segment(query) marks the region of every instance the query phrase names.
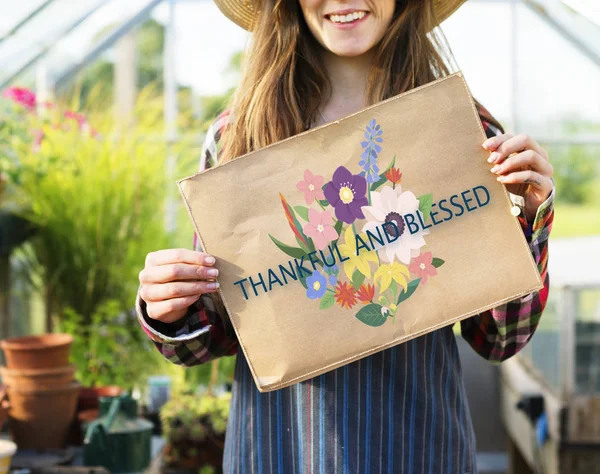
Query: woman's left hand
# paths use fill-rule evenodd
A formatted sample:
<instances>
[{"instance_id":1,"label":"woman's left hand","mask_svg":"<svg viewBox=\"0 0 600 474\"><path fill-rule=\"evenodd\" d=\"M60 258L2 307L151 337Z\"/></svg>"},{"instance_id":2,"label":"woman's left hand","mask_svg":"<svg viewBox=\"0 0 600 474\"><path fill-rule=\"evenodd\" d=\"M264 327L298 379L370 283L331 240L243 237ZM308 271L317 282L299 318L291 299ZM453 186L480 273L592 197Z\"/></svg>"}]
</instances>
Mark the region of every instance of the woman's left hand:
<instances>
[{"instance_id":1,"label":"woman's left hand","mask_svg":"<svg viewBox=\"0 0 600 474\"><path fill-rule=\"evenodd\" d=\"M521 134L514 136L510 134L504 134L490 138L483 143L483 147L491 153L488 162L494 164L490 171L498 175L497 181L505 184L509 192L523 196L525 201L525 212L528 222L533 222L538 208L549 196L553 188L553 168L549 161L548 153L537 142L527 135Z\"/></svg>"}]
</instances>

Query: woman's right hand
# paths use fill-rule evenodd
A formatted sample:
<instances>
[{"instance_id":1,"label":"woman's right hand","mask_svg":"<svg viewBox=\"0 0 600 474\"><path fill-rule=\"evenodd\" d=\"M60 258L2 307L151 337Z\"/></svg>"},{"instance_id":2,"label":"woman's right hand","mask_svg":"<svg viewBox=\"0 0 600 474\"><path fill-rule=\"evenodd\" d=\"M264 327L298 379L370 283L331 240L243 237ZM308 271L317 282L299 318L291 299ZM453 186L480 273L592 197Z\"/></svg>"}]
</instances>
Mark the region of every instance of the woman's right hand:
<instances>
[{"instance_id":1,"label":"woman's right hand","mask_svg":"<svg viewBox=\"0 0 600 474\"><path fill-rule=\"evenodd\" d=\"M164 323L172 323L184 317L189 306L196 302L202 294L217 292L219 285L217 281L218 271L214 266L215 258L204 253L186 249L168 249L149 253L146 258L145 267L139 274L140 287L140 296L146 303L146 310L149 317Z\"/></svg>"}]
</instances>

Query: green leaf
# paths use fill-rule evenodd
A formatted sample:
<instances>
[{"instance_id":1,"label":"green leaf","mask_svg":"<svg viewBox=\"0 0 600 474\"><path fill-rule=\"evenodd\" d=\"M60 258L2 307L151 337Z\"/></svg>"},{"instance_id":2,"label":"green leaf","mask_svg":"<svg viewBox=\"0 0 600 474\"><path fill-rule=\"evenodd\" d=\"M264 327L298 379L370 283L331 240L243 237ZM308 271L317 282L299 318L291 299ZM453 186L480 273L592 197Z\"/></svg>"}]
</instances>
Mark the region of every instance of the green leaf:
<instances>
[{"instance_id":1,"label":"green leaf","mask_svg":"<svg viewBox=\"0 0 600 474\"><path fill-rule=\"evenodd\" d=\"M293 219L294 225L297 230L300 234L306 241L308 244L309 251L314 251L315 249L314 245L311 238L310 240L303 231L303 228L297 218L293 208L292 207L289 203L285 203L287 204L287 208L289 212Z\"/></svg>"},{"instance_id":2,"label":"green leaf","mask_svg":"<svg viewBox=\"0 0 600 474\"><path fill-rule=\"evenodd\" d=\"M352 277L352 283L355 289L357 290L360 288L364 281L365 277L360 271L356 270L355 270Z\"/></svg>"},{"instance_id":3,"label":"green leaf","mask_svg":"<svg viewBox=\"0 0 600 474\"><path fill-rule=\"evenodd\" d=\"M433 258L432 261L432 265L436 268L438 268L442 266L445 262L443 259L437 258Z\"/></svg>"},{"instance_id":4,"label":"green leaf","mask_svg":"<svg viewBox=\"0 0 600 474\"><path fill-rule=\"evenodd\" d=\"M308 222L309 220L308 214L309 212L308 208L304 206L295 206L294 209L298 214L301 218Z\"/></svg>"},{"instance_id":5,"label":"green leaf","mask_svg":"<svg viewBox=\"0 0 600 474\"><path fill-rule=\"evenodd\" d=\"M422 279L418 278L410 282L407 287L407 291L402 291L399 296L396 304L398 305L399 304L407 299L414 293L418 286L421 280Z\"/></svg>"},{"instance_id":6,"label":"green leaf","mask_svg":"<svg viewBox=\"0 0 600 474\"><path fill-rule=\"evenodd\" d=\"M418 197L419 203L419 210L423 215L423 222L426 222L430 215L433 201L433 198L431 193Z\"/></svg>"},{"instance_id":7,"label":"green leaf","mask_svg":"<svg viewBox=\"0 0 600 474\"><path fill-rule=\"evenodd\" d=\"M283 252L287 255L293 258L299 258L306 257L306 252L299 248L292 247L285 244L281 242L271 235L269 233L269 236L275 245Z\"/></svg>"},{"instance_id":8,"label":"green leaf","mask_svg":"<svg viewBox=\"0 0 600 474\"><path fill-rule=\"evenodd\" d=\"M325 200L318 200L318 202L322 205L320 206L327 207L330 205L328 201L329 200L323 199Z\"/></svg>"},{"instance_id":9,"label":"green leaf","mask_svg":"<svg viewBox=\"0 0 600 474\"><path fill-rule=\"evenodd\" d=\"M396 159L396 156L394 156L392 161L390 164L384 171L381 175L381 178L376 182L371 185L371 191L374 191L383 185L387 180L386 176L385 178L385 173L387 173L390 169L394 167Z\"/></svg>"},{"instance_id":10,"label":"green leaf","mask_svg":"<svg viewBox=\"0 0 600 474\"><path fill-rule=\"evenodd\" d=\"M378 304L369 304L364 307L356 314L356 318L365 324L372 327L378 327L382 325L386 322L387 316L382 315L382 306Z\"/></svg>"},{"instance_id":11,"label":"green leaf","mask_svg":"<svg viewBox=\"0 0 600 474\"><path fill-rule=\"evenodd\" d=\"M343 223L345 223L341 220L338 220L335 225L334 228L336 231L338 235L338 238L341 234L341 232L343 227Z\"/></svg>"},{"instance_id":12,"label":"green leaf","mask_svg":"<svg viewBox=\"0 0 600 474\"><path fill-rule=\"evenodd\" d=\"M329 291L327 291L320 301L320 306L318 307L322 310L327 309L333 306L335 302L335 296L333 292Z\"/></svg>"},{"instance_id":13,"label":"green leaf","mask_svg":"<svg viewBox=\"0 0 600 474\"><path fill-rule=\"evenodd\" d=\"M305 253L308 254L309 252L309 247L307 247L296 235L296 240L298 244Z\"/></svg>"},{"instance_id":14,"label":"green leaf","mask_svg":"<svg viewBox=\"0 0 600 474\"><path fill-rule=\"evenodd\" d=\"M389 288L390 291L392 296L392 300L395 300L397 295L398 289L397 283L393 280L392 281Z\"/></svg>"}]
</instances>

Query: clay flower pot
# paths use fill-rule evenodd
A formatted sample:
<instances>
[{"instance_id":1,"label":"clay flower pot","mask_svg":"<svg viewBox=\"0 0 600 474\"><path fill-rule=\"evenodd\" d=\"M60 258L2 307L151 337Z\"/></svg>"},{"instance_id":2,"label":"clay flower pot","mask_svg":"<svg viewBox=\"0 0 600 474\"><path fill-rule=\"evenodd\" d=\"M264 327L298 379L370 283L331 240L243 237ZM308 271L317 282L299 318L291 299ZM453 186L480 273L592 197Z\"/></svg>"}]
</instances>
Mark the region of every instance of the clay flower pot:
<instances>
[{"instance_id":1,"label":"clay flower pot","mask_svg":"<svg viewBox=\"0 0 600 474\"><path fill-rule=\"evenodd\" d=\"M89 410L99 410L99 401L100 397L115 397L120 395L124 390L118 386L99 386L97 387L82 387L79 394L78 408L78 412Z\"/></svg>"},{"instance_id":2,"label":"clay flower pot","mask_svg":"<svg viewBox=\"0 0 600 474\"><path fill-rule=\"evenodd\" d=\"M5 354L7 367L10 369L34 369L63 367L69 365L69 356L70 346L73 340L72 336L68 334L44 334L37 336L29 336L6 339L0 342L0 346L3 350Z\"/></svg>"},{"instance_id":3,"label":"clay flower pot","mask_svg":"<svg viewBox=\"0 0 600 474\"><path fill-rule=\"evenodd\" d=\"M20 449L57 449L64 448L69 430L75 416L80 385L75 381L65 386L34 389L23 389L15 387L9 387L8 391L10 403L9 418L9 427L12 438L16 442Z\"/></svg>"},{"instance_id":4,"label":"clay flower pot","mask_svg":"<svg viewBox=\"0 0 600 474\"><path fill-rule=\"evenodd\" d=\"M22 389L26 389L47 388L64 386L73 382L76 368L73 364L68 366L42 369L9 369L4 367L0 367L0 375L4 384L10 387L16 387Z\"/></svg>"}]
</instances>

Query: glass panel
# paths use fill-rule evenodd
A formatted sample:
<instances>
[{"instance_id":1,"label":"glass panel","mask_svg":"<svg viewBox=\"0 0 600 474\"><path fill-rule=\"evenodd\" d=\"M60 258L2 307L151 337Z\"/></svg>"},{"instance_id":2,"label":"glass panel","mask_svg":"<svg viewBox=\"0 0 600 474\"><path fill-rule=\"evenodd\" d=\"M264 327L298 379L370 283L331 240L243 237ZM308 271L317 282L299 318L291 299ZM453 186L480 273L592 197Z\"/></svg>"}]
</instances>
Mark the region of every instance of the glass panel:
<instances>
[{"instance_id":1,"label":"glass panel","mask_svg":"<svg viewBox=\"0 0 600 474\"><path fill-rule=\"evenodd\" d=\"M575 376L576 390L579 394L600 394L600 288L582 290L577 293L577 309L576 332Z\"/></svg>"},{"instance_id":2,"label":"glass panel","mask_svg":"<svg viewBox=\"0 0 600 474\"><path fill-rule=\"evenodd\" d=\"M538 327L534 335L530 341L520 353L532 370L541 377L548 386L558 394L560 390L560 353L561 317L559 312L563 294L559 289L549 292L549 297L546 308L541 319Z\"/></svg>"}]
</instances>

